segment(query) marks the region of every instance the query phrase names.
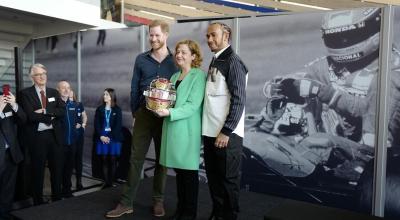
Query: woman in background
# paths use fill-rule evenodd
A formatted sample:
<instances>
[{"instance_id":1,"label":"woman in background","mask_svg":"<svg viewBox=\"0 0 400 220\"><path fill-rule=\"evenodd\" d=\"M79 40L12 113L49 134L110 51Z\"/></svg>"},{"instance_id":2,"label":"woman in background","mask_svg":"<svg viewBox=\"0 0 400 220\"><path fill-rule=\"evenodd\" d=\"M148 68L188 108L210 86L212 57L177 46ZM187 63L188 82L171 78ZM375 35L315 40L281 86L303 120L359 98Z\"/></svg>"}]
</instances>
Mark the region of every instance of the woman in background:
<instances>
[{"instance_id":1,"label":"woman in background","mask_svg":"<svg viewBox=\"0 0 400 220\"><path fill-rule=\"evenodd\" d=\"M121 145L123 138L121 131L122 125L122 113L121 109L117 105L117 100L115 92L113 88L108 88L104 90L103 97L103 104L96 108L94 125L95 129L96 151L97 155L101 158L102 169L105 182L104 188L112 186L115 175L116 166L116 162L121 152Z\"/></svg>"},{"instance_id":2,"label":"woman in background","mask_svg":"<svg viewBox=\"0 0 400 220\"><path fill-rule=\"evenodd\" d=\"M183 220L195 219L197 214L198 184L199 186L198 174L200 154L201 136L201 121L202 105L204 94L206 79L206 74L200 69L202 57L199 45L195 41L189 40L184 40L177 43L175 50L175 61L180 70L171 77L171 82L175 85L176 93L176 102L173 108L156 111L158 115L165 117L162 130L162 140L160 156L160 164L167 167L174 168L176 176L178 204L174 219Z\"/></svg>"},{"instance_id":3,"label":"woman in background","mask_svg":"<svg viewBox=\"0 0 400 220\"><path fill-rule=\"evenodd\" d=\"M84 137L84 133L86 126L88 118L83 105L82 102L78 102L75 94L71 89L70 100L75 102L76 104L77 118L77 126L76 124L77 134L76 145L77 149L75 155L75 164L74 164L76 180L76 188L77 190L81 190L83 189L82 180L82 166L83 168L82 159L83 155Z\"/></svg>"}]
</instances>

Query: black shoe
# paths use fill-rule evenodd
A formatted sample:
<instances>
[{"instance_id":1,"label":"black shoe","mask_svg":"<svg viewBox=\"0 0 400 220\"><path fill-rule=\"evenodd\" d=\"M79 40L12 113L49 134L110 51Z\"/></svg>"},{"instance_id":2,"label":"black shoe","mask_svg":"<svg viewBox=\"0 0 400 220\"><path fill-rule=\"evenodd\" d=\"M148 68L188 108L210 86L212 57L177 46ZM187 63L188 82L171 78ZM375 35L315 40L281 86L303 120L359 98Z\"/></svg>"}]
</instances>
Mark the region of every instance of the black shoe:
<instances>
[{"instance_id":1,"label":"black shoe","mask_svg":"<svg viewBox=\"0 0 400 220\"><path fill-rule=\"evenodd\" d=\"M63 195L63 198L66 199L73 197L74 197L72 193L67 193Z\"/></svg>"},{"instance_id":2,"label":"black shoe","mask_svg":"<svg viewBox=\"0 0 400 220\"><path fill-rule=\"evenodd\" d=\"M105 189L113 187L113 185L111 184L104 184L101 188L101 189Z\"/></svg>"},{"instance_id":3,"label":"black shoe","mask_svg":"<svg viewBox=\"0 0 400 220\"><path fill-rule=\"evenodd\" d=\"M46 200L42 198L37 200L35 202L35 199L33 205L35 206L49 204L50 202L50 200L46 199ZM53 199L52 197L52 201L55 201L54 197Z\"/></svg>"},{"instance_id":4,"label":"black shoe","mask_svg":"<svg viewBox=\"0 0 400 220\"><path fill-rule=\"evenodd\" d=\"M83 185L81 183L77 183L76 186L76 190L79 191L83 189Z\"/></svg>"},{"instance_id":5,"label":"black shoe","mask_svg":"<svg viewBox=\"0 0 400 220\"><path fill-rule=\"evenodd\" d=\"M83 187L82 183L81 178L77 178L76 181L76 190L78 190L79 191L83 189Z\"/></svg>"},{"instance_id":6,"label":"black shoe","mask_svg":"<svg viewBox=\"0 0 400 220\"><path fill-rule=\"evenodd\" d=\"M168 219L173 220L179 220L181 216L181 212L176 211L173 216L172 216Z\"/></svg>"},{"instance_id":7,"label":"black shoe","mask_svg":"<svg viewBox=\"0 0 400 220\"><path fill-rule=\"evenodd\" d=\"M196 215L186 215L184 214L180 216L179 220L195 220L196 219Z\"/></svg>"},{"instance_id":8,"label":"black shoe","mask_svg":"<svg viewBox=\"0 0 400 220\"><path fill-rule=\"evenodd\" d=\"M212 215L207 219L210 220L224 220L224 218L219 216Z\"/></svg>"}]
</instances>

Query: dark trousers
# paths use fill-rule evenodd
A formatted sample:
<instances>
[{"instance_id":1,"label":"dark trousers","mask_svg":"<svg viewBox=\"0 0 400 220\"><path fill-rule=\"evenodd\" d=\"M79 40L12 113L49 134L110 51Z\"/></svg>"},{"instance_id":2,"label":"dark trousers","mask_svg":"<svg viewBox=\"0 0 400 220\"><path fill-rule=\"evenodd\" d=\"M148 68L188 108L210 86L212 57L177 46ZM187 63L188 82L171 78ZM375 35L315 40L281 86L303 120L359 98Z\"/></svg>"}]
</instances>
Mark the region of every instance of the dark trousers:
<instances>
[{"instance_id":1,"label":"dark trousers","mask_svg":"<svg viewBox=\"0 0 400 220\"><path fill-rule=\"evenodd\" d=\"M167 168L159 164L159 158L161 143L161 135L163 119L156 116L144 107L140 107L138 111L134 114L136 115L133 131L132 144L129 170L127 182L123 187L121 199L121 203L126 206L132 206L134 198L135 198L141 177L141 174L144 162L152 140L154 141L154 146L156 155L153 184L153 201L163 201L166 179Z\"/></svg>"},{"instance_id":2,"label":"dark trousers","mask_svg":"<svg viewBox=\"0 0 400 220\"><path fill-rule=\"evenodd\" d=\"M59 200L61 197L61 184L62 176L63 154L63 147L56 142L55 134L53 130L51 129L35 133L35 139L31 145L31 149L30 151L31 155L32 171L32 195L35 205L43 203L43 188L45 169L46 161L48 161L48 165L50 172L50 174L52 197L53 200Z\"/></svg>"},{"instance_id":3,"label":"dark trousers","mask_svg":"<svg viewBox=\"0 0 400 220\"><path fill-rule=\"evenodd\" d=\"M64 145L63 148L64 154L62 170L62 195L66 197L68 197L72 196L71 188L72 186L71 180L72 176L72 174L75 162L74 160L76 151L76 144L74 143L70 145Z\"/></svg>"},{"instance_id":4,"label":"dark trousers","mask_svg":"<svg viewBox=\"0 0 400 220\"><path fill-rule=\"evenodd\" d=\"M214 144L216 138L204 137L204 153L205 167L211 196L213 204L213 211L212 215L228 220L236 220L239 210L240 173L241 167L241 159L243 139L239 136L232 133L229 138L228 146L225 148L217 148Z\"/></svg>"},{"instance_id":5,"label":"dark trousers","mask_svg":"<svg viewBox=\"0 0 400 220\"><path fill-rule=\"evenodd\" d=\"M99 157L101 157L101 161L103 174L103 178L105 182L105 187L111 187L115 179L116 170L117 166L117 161L118 157L117 156L107 155L103 155Z\"/></svg>"},{"instance_id":6,"label":"dark trousers","mask_svg":"<svg viewBox=\"0 0 400 220\"><path fill-rule=\"evenodd\" d=\"M176 177L177 195L178 200L176 214L176 219L183 220L195 219L197 214L198 191L199 183L198 174L198 170L174 169L176 173Z\"/></svg>"},{"instance_id":7,"label":"dark trousers","mask_svg":"<svg viewBox=\"0 0 400 220\"><path fill-rule=\"evenodd\" d=\"M6 150L4 146L0 146L0 203L0 219L11 219L8 213L11 209L12 204L14 196L16 178L17 174L17 166L12 160L9 150Z\"/></svg>"},{"instance_id":8,"label":"dark trousers","mask_svg":"<svg viewBox=\"0 0 400 220\"><path fill-rule=\"evenodd\" d=\"M75 160L75 164L74 166L75 170L75 174L77 182L77 183L81 183L82 173L83 162L82 161L83 154L84 138L84 133L83 131L79 131L79 132L76 144L76 150L74 160ZM82 128L81 128L82 130L84 129Z\"/></svg>"}]
</instances>

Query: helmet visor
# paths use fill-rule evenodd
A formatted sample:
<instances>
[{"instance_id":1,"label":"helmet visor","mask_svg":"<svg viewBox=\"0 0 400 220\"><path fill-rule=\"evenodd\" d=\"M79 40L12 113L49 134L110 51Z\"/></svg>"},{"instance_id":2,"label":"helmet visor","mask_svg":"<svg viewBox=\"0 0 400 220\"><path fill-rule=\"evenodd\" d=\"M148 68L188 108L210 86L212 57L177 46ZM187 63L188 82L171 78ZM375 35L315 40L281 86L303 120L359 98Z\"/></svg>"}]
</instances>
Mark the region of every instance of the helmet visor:
<instances>
[{"instance_id":1,"label":"helmet visor","mask_svg":"<svg viewBox=\"0 0 400 220\"><path fill-rule=\"evenodd\" d=\"M337 49L349 47L359 43L366 40L372 36L380 31L380 19L372 19L370 20L364 21L356 24L352 24L344 26L327 29L323 29L323 38L325 45L329 48Z\"/></svg>"}]
</instances>

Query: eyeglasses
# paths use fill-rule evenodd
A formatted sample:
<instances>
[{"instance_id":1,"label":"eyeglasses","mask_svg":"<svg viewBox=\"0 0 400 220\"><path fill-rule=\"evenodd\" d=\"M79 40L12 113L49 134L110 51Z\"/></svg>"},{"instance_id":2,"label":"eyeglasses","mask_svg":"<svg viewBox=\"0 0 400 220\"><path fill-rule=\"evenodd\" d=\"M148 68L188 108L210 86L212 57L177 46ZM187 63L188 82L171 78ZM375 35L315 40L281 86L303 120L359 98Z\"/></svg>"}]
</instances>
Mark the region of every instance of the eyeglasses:
<instances>
[{"instance_id":1,"label":"eyeglasses","mask_svg":"<svg viewBox=\"0 0 400 220\"><path fill-rule=\"evenodd\" d=\"M47 73L36 73L31 75L34 77L40 77L47 76Z\"/></svg>"}]
</instances>

